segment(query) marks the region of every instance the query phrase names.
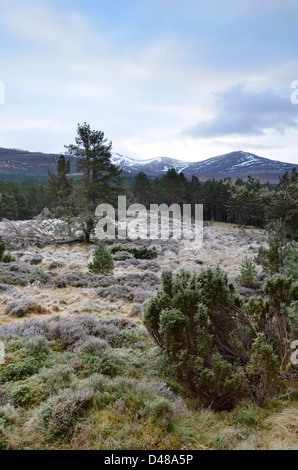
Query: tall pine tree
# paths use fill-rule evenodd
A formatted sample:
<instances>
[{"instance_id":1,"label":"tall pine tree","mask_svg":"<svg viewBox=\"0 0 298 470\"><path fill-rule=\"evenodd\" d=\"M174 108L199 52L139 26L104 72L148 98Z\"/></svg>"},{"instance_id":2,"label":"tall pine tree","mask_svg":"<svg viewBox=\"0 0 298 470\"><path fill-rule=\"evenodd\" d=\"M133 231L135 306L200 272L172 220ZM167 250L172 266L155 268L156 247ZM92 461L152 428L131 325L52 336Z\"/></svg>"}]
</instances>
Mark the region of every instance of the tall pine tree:
<instances>
[{"instance_id":1,"label":"tall pine tree","mask_svg":"<svg viewBox=\"0 0 298 470\"><path fill-rule=\"evenodd\" d=\"M112 142L108 142L104 135L103 131L92 130L89 124L85 123L82 125L78 125L76 141L75 145L66 146L72 156L80 157L77 163L77 170L83 174L79 185L76 191L75 200L79 222L84 233L86 242L89 242L91 234L95 226L95 211L97 206L101 203L109 203L116 204L118 196L123 189L124 181L121 175L121 170L116 166L111 163L111 158Z\"/></svg>"}]
</instances>

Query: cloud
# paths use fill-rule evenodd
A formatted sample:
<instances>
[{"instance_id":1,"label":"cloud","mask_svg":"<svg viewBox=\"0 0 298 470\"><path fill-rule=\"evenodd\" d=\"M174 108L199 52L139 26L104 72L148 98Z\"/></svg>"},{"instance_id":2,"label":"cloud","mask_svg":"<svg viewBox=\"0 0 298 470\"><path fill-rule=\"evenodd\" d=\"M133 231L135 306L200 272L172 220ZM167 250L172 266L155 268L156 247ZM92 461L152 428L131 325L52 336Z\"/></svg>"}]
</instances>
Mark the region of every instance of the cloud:
<instances>
[{"instance_id":1,"label":"cloud","mask_svg":"<svg viewBox=\"0 0 298 470\"><path fill-rule=\"evenodd\" d=\"M23 47L28 44L35 48L49 46L49 47L70 48L76 49L81 47L82 40L88 29L88 24L83 15L71 10L67 12L63 9L59 10L47 0L42 2L35 0L29 0L25 2L18 0L14 0L9 2L6 0L2 0L1 23L1 27L9 29L9 33L13 32L15 38L20 38L23 42Z\"/></svg>"},{"instance_id":2,"label":"cloud","mask_svg":"<svg viewBox=\"0 0 298 470\"><path fill-rule=\"evenodd\" d=\"M277 146L283 147L285 156L296 152L295 129L298 107L290 104L290 83L298 77L296 46L298 5L297 0L284 0L281 4L267 0L235 0L199 2L192 0L153 0L149 2L114 0L90 0L83 2L75 0L0 0L0 42L2 46L0 61L0 78L6 85L6 105L0 107L1 146L21 147L38 150L59 152L74 139L77 123L87 121L94 128L102 129L109 139L113 140L115 150L148 158L161 155L196 160L222 153L222 141L233 150L251 145L276 150L276 157L282 156L282 151ZM245 83L246 87L236 87L237 83ZM274 86L275 92L264 89ZM216 137L218 143L210 144Z\"/></svg>"},{"instance_id":3,"label":"cloud","mask_svg":"<svg viewBox=\"0 0 298 470\"><path fill-rule=\"evenodd\" d=\"M217 108L216 116L211 119L203 121L183 131L183 134L196 138L215 138L233 135L241 135L245 136L254 135L258 136L275 133L284 134L287 129L298 127L298 110L291 103L289 97L283 97L278 95L270 88L260 92L254 92L246 90L243 84L239 84L224 93L215 95Z\"/></svg>"}]
</instances>

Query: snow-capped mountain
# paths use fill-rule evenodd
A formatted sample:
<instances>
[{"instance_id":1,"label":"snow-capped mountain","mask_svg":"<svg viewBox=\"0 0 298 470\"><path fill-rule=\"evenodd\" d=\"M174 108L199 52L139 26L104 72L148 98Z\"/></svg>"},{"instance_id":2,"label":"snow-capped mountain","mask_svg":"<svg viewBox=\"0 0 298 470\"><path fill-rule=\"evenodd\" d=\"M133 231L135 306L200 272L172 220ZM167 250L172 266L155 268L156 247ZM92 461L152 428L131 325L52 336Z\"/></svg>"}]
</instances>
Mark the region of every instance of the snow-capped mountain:
<instances>
[{"instance_id":1,"label":"snow-capped mountain","mask_svg":"<svg viewBox=\"0 0 298 470\"><path fill-rule=\"evenodd\" d=\"M122 155L117 153L113 153L111 161L116 165L120 167L124 172L135 174L136 173L143 172L149 175L154 176L154 175L158 176L162 174L167 172L170 168L174 168L179 173L189 166L189 163L170 158L164 157L153 158L153 159L138 160L128 157Z\"/></svg>"},{"instance_id":2,"label":"snow-capped mountain","mask_svg":"<svg viewBox=\"0 0 298 470\"><path fill-rule=\"evenodd\" d=\"M220 179L227 177L234 179L239 178L245 178L248 173L258 176L262 182L268 181L275 183L279 181L279 176L293 168L298 166L294 164L276 161L261 157L248 152L236 151L197 162L187 162L180 160L165 157L161 157L144 160L138 160L116 153L112 153L112 163L120 167L123 171L124 175L129 175L133 176L142 171L149 176L153 177L162 176L171 168L175 168L176 171L183 174L188 177L194 175L198 176L201 181L211 178ZM57 163L59 155L0 148L0 174L16 174L46 176L48 175L48 170L55 172L57 168ZM66 155L67 159L71 161L71 170L72 174L76 174L76 167L77 157Z\"/></svg>"},{"instance_id":3,"label":"snow-capped mountain","mask_svg":"<svg viewBox=\"0 0 298 470\"><path fill-rule=\"evenodd\" d=\"M121 167L124 172L132 175L142 171L150 176L159 176L166 173L170 168L174 168L179 173L183 172L187 176L196 175L202 180L213 178L217 179L231 176L234 179L240 177L244 178L249 173L259 177L263 181L267 181L278 182L279 176L297 166L298 165L268 159L249 153L241 151L237 151L204 160L199 162L187 162L169 158L163 157L147 160L137 160L115 153L112 158L113 163Z\"/></svg>"},{"instance_id":4,"label":"snow-capped mountain","mask_svg":"<svg viewBox=\"0 0 298 470\"><path fill-rule=\"evenodd\" d=\"M230 177L234 179L239 177L244 178L250 173L264 181L278 182L280 175L297 167L297 165L268 159L249 153L241 151L237 151L215 157L195 163L191 163L188 168L191 174L195 174L204 179L211 177L219 178Z\"/></svg>"}]
</instances>

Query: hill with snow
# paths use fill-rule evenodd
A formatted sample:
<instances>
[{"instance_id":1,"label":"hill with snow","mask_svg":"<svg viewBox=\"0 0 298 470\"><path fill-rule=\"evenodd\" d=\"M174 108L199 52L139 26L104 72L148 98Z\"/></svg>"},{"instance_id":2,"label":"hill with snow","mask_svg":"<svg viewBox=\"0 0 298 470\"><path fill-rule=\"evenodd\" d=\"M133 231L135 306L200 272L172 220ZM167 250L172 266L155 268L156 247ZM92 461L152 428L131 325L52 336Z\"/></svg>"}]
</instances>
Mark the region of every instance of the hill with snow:
<instances>
[{"instance_id":1,"label":"hill with snow","mask_svg":"<svg viewBox=\"0 0 298 470\"><path fill-rule=\"evenodd\" d=\"M164 175L170 168L174 168L178 173L183 173L188 177L195 175L202 181L211 178L220 179L231 177L232 179L243 178L249 173L260 178L262 182L269 181L273 183L278 182L280 176L287 171L290 171L298 165L268 159L247 152L237 151L196 162L188 162L166 157L161 157L144 160L139 160L116 153L112 153L112 162L123 170L124 175L135 175L142 172L152 177L158 177ZM0 174L14 174L42 176L47 176L49 170L55 173L59 155L55 154L48 154L11 149L0 148ZM71 173L76 174L76 167L77 157L66 155L71 163Z\"/></svg>"},{"instance_id":2,"label":"hill with snow","mask_svg":"<svg viewBox=\"0 0 298 470\"><path fill-rule=\"evenodd\" d=\"M179 173L183 172L188 177L195 175L204 180L211 178L220 179L227 177L236 178L245 178L248 173L251 173L264 181L278 182L280 176L287 171L290 171L298 165L268 159L249 153L241 151L236 151L197 162L187 162L169 158L161 157L148 160L137 160L118 154L114 153L112 159L113 163L121 167L125 173L136 174L141 171L150 176L159 176L166 173L170 168L174 168Z\"/></svg>"}]
</instances>

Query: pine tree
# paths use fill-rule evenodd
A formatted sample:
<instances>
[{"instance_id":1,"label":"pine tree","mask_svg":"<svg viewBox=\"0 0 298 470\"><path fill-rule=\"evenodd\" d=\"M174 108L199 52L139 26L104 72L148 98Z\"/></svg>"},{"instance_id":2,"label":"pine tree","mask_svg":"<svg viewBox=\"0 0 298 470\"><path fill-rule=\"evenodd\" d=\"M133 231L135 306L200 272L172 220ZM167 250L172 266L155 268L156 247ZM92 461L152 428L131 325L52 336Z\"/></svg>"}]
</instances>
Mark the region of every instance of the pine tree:
<instances>
[{"instance_id":1,"label":"pine tree","mask_svg":"<svg viewBox=\"0 0 298 470\"><path fill-rule=\"evenodd\" d=\"M134 202L137 203L145 205L147 208L150 203L150 190L151 186L150 182L148 178L144 172L140 172L135 178L131 186L131 190Z\"/></svg>"},{"instance_id":2,"label":"pine tree","mask_svg":"<svg viewBox=\"0 0 298 470\"><path fill-rule=\"evenodd\" d=\"M193 175L190 184L188 188L188 201L192 204L199 204L201 203L202 193L202 186L198 178L198 177Z\"/></svg>"},{"instance_id":3,"label":"pine tree","mask_svg":"<svg viewBox=\"0 0 298 470\"><path fill-rule=\"evenodd\" d=\"M1 198L0 199L0 218L6 218L10 220L18 220L18 205L17 201L15 197L14 189L15 185L13 183L6 181L2 181L0 185Z\"/></svg>"},{"instance_id":4,"label":"pine tree","mask_svg":"<svg viewBox=\"0 0 298 470\"><path fill-rule=\"evenodd\" d=\"M252 260L247 257L245 257L245 258L242 262L241 269L241 273L238 279L239 284L244 287L250 288L254 288L256 285L256 281L257 271Z\"/></svg>"},{"instance_id":5,"label":"pine tree","mask_svg":"<svg viewBox=\"0 0 298 470\"><path fill-rule=\"evenodd\" d=\"M91 234L95 225L95 210L97 205L101 203L108 203L115 204L120 191L124 188L124 181L121 177L121 170L111 163L111 156L112 142L107 142L103 131L91 130L90 125L85 123L78 126L76 141L76 145L65 146L73 156L79 157L77 164L77 170L83 173L79 186L76 189L75 202L78 212L78 216L81 227L84 233L86 242L89 242Z\"/></svg>"},{"instance_id":6,"label":"pine tree","mask_svg":"<svg viewBox=\"0 0 298 470\"><path fill-rule=\"evenodd\" d=\"M269 228L268 245L269 245L268 249L261 247L258 254L256 258L256 262L262 266L265 273L270 274L279 273L284 265L286 255L287 251L288 240L287 239L285 226L284 222L280 220L271 225Z\"/></svg>"},{"instance_id":7,"label":"pine tree","mask_svg":"<svg viewBox=\"0 0 298 470\"><path fill-rule=\"evenodd\" d=\"M237 179L234 183L230 180L226 180L225 184L229 190L230 196L227 202L228 221L237 223L241 225L254 225L262 227L264 226L265 214L265 205L262 194L262 186L259 179L255 178L251 175L247 175L247 180ZM271 198L271 189L269 192Z\"/></svg>"},{"instance_id":8,"label":"pine tree","mask_svg":"<svg viewBox=\"0 0 298 470\"><path fill-rule=\"evenodd\" d=\"M202 190L202 201L204 205L204 218L207 220L225 221L227 217L226 210L226 205L228 194L228 190L225 184L221 181L217 181L213 180L207 180L204 184Z\"/></svg>"},{"instance_id":9,"label":"pine tree","mask_svg":"<svg viewBox=\"0 0 298 470\"><path fill-rule=\"evenodd\" d=\"M182 173L178 174L174 168L170 168L162 180L162 184L166 191L167 195L167 200L163 201L170 205L175 203L182 204L186 202L187 188L187 181L185 177Z\"/></svg>"},{"instance_id":10,"label":"pine tree","mask_svg":"<svg viewBox=\"0 0 298 470\"><path fill-rule=\"evenodd\" d=\"M103 242L100 242L98 246L95 251L94 255L93 262L88 265L89 271L94 274L100 274L109 275L113 273L114 267L114 261L112 255L110 251Z\"/></svg>"},{"instance_id":11,"label":"pine tree","mask_svg":"<svg viewBox=\"0 0 298 470\"><path fill-rule=\"evenodd\" d=\"M289 173L287 172L280 177L280 181L276 188L272 192L269 204L266 204L265 216L268 223L277 220L282 220L285 225L285 228L287 235L293 238L298 238L298 209L297 205L298 195L298 173L296 167Z\"/></svg>"},{"instance_id":12,"label":"pine tree","mask_svg":"<svg viewBox=\"0 0 298 470\"><path fill-rule=\"evenodd\" d=\"M68 176L70 172L70 160L66 161L64 154L59 157L57 168L57 175L49 171L48 186L48 192L51 197L53 206L56 210L58 208L62 214L69 214L71 207L71 197L73 189L73 179Z\"/></svg>"},{"instance_id":13,"label":"pine tree","mask_svg":"<svg viewBox=\"0 0 298 470\"><path fill-rule=\"evenodd\" d=\"M151 186L151 189L150 200L152 204L161 204L166 202L168 196L167 192L162 183L162 180L158 178L155 178Z\"/></svg>"}]
</instances>

